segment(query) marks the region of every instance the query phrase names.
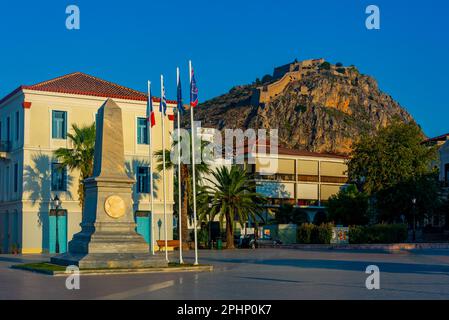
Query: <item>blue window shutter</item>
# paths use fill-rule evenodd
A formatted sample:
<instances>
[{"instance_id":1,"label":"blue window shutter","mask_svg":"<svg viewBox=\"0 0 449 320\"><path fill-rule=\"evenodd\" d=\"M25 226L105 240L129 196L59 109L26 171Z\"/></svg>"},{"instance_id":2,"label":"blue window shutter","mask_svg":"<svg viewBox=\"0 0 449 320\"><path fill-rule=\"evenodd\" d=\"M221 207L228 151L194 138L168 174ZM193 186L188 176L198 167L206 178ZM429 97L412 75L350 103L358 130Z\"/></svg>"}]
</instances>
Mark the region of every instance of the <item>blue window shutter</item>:
<instances>
[{"instance_id":1,"label":"blue window shutter","mask_svg":"<svg viewBox=\"0 0 449 320\"><path fill-rule=\"evenodd\" d=\"M148 120L147 122L145 118L144 124L145 130L145 144L149 144L148 137L149 127Z\"/></svg>"},{"instance_id":2,"label":"blue window shutter","mask_svg":"<svg viewBox=\"0 0 449 320\"><path fill-rule=\"evenodd\" d=\"M148 126L147 122L145 118L137 118L137 140L138 144L148 144Z\"/></svg>"},{"instance_id":3,"label":"blue window shutter","mask_svg":"<svg viewBox=\"0 0 449 320\"><path fill-rule=\"evenodd\" d=\"M20 115L18 110L16 113L16 138L17 142L19 140L20 132Z\"/></svg>"},{"instance_id":4,"label":"blue window shutter","mask_svg":"<svg viewBox=\"0 0 449 320\"><path fill-rule=\"evenodd\" d=\"M142 140L140 126L140 118L138 118L137 121L137 142L138 144L142 144Z\"/></svg>"},{"instance_id":5,"label":"blue window shutter","mask_svg":"<svg viewBox=\"0 0 449 320\"><path fill-rule=\"evenodd\" d=\"M137 170L137 192L140 193L149 193L149 168L147 167L138 167Z\"/></svg>"},{"instance_id":6,"label":"blue window shutter","mask_svg":"<svg viewBox=\"0 0 449 320\"><path fill-rule=\"evenodd\" d=\"M14 165L14 192L18 193L18 163L17 163L15 164Z\"/></svg>"},{"instance_id":7,"label":"blue window shutter","mask_svg":"<svg viewBox=\"0 0 449 320\"><path fill-rule=\"evenodd\" d=\"M64 120L63 129L63 134L62 138L65 139L66 139L67 135L67 112L63 112L63 122Z\"/></svg>"},{"instance_id":8,"label":"blue window shutter","mask_svg":"<svg viewBox=\"0 0 449 320\"><path fill-rule=\"evenodd\" d=\"M54 111L52 111L52 138L57 138L56 123L56 112Z\"/></svg>"},{"instance_id":9,"label":"blue window shutter","mask_svg":"<svg viewBox=\"0 0 449 320\"><path fill-rule=\"evenodd\" d=\"M68 168L64 167L61 173L62 175L63 182L62 191L67 191L67 177L68 177L67 173L67 169Z\"/></svg>"},{"instance_id":10,"label":"blue window shutter","mask_svg":"<svg viewBox=\"0 0 449 320\"><path fill-rule=\"evenodd\" d=\"M145 192L148 193L150 192L150 187L149 189L150 183L150 178L149 169L147 166L145 169L146 174L145 179Z\"/></svg>"}]
</instances>

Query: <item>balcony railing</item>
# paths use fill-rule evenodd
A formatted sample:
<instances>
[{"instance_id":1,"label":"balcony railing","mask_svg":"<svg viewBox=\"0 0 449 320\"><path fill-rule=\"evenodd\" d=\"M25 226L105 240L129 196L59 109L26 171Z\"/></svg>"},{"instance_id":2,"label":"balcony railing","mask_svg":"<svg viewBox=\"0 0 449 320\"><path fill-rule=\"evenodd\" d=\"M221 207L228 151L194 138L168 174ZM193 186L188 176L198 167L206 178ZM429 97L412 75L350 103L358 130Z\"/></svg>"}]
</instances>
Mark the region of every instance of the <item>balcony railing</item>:
<instances>
[{"instance_id":1,"label":"balcony railing","mask_svg":"<svg viewBox=\"0 0 449 320\"><path fill-rule=\"evenodd\" d=\"M256 173L253 177L257 180L285 181L313 182L319 182L319 175L304 175L300 174L296 176L293 174L283 174L279 173L266 175ZM348 179L347 177L329 176L321 176L321 183L334 183L343 184L347 183Z\"/></svg>"},{"instance_id":2,"label":"balcony railing","mask_svg":"<svg viewBox=\"0 0 449 320\"><path fill-rule=\"evenodd\" d=\"M300 206L317 206L319 205L319 201L317 200L310 200L302 199L298 199L297 205L298 204Z\"/></svg>"},{"instance_id":3,"label":"balcony railing","mask_svg":"<svg viewBox=\"0 0 449 320\"><path fill-rule=\"evenodd\" d=\"M0 141L0 152L8 152L10 151L11 143L8 141Z\"/></svg>"},{"instance_id":4,"label":"balcony railing","mask_svg":"<svg viewBox=\"0 0 449 320\"><path fill-rule=\"evenodd\" d=\"M259 174L255 174L254 177L257 180L262 180L281 181L295 181L295 175L293 174L273 174L267 175Z\"/></svg>"},{"instance_id":5,"label":"balcony railing","mask_svg":"<svg viewBox=\"0 0 449 320\"><path fill-rule=\"evenodd\" d=\"M321 182L328 183L336 183L343 184L347 183L348 179L347 177L343 177L329 176L321 176Z\"/></svg>"},{"instance_id":6,"label":"balcony railing","mask_svg":"<svg viewBox=\"0 0 449 320\"><path fill-rule=\"evenodd\" d=\"M319 180L319 179L318 175L309 175L299 174L298 177L298 181L307 182L318 182Z\"/></svg>"}]
</instances>

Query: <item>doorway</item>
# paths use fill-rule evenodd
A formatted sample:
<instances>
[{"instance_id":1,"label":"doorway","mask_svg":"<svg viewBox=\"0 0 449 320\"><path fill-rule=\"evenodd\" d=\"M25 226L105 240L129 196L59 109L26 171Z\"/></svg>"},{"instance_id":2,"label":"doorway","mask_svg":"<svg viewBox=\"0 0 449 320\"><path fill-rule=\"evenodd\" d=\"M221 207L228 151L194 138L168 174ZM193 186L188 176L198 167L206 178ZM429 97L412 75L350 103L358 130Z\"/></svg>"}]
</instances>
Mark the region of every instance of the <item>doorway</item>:
<instances>
[{"instance_id":1,"label":"doorway","mask_svg":"<svg viewBox=\"0 0 449 320\"><path fill-rule=\"evenodd\" d=\"M67 252L67 210L60 209L56 210L57 209L51 209L49 215L49 253L52 254L59 253L63 253Z\"/></svg>"},{"instance_id":2,"label":"doorway","mask_svg":"<svg viewBox=\"0 0 449 320\"><path fill-rule=\"evenodd\" d=\"M446 185L449 185L449 163L446 163L445 166L444 175L445 175L444 177Z\"/></svg>"},{"instance_id":3,"label":"doorway","mask_svg":"<svg viewBox=\"0 0 449 320\"><path fill-rule=\"evenodd\" d=\"M1 219L2 223L1 222L2 228L1 230L2 234L2 241L1 246L2 244L1 251L3 253L9 253L9 241L10 237L9 224L9 214L7 210L6 212L1 215Z\"/></svg>"}]
</instances>

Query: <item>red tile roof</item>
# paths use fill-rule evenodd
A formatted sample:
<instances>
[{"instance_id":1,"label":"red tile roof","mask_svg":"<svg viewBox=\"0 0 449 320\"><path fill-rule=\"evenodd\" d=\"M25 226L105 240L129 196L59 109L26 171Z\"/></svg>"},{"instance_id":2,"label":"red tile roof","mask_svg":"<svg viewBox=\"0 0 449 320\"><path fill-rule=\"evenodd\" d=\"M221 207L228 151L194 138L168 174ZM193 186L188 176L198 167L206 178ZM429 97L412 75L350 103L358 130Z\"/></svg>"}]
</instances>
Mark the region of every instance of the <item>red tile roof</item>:
<instances>
[{"instance_id":1,"label":"red tile roof","mask_svg":"<svg viewBox=\"0 0 449 320\"><path fill-rule=\"evenodd\" d=\"M449 133L447 133L436 137L430 138L423 141L422 144L428 143L430 142L445 141L449 139Z\"/></svg>"},{"instance_id":2,"label":"red tile roof","mask_svg":"<svg viewBox=\"0 0 449 320\"><path fill-rule=\"evenodd\" d=\"M32 85L23 85L18 88L0 100L0 104L2 103L19 91L24 89L41 91L92 96L110 98L145 101L147 100L147 94L142 92L119 85L90 75L80 72L76 72ZM161 98L153 97L153 102L159 102ZM176 103L176 101L168 100L167 103Z\"/></svg>"}]
</instances>

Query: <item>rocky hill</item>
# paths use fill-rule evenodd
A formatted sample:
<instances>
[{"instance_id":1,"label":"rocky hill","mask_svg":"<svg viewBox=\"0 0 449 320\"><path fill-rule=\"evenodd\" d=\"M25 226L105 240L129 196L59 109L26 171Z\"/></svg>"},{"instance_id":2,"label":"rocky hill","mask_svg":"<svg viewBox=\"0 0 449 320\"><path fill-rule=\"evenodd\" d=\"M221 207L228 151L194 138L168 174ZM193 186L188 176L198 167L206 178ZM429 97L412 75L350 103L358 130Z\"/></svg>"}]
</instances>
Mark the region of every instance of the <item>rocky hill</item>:
<instances>
[{"instance_id":1,"label":"rocky hill","mask_svg":"<svg viewBox=\"0 0 449 320\"><path fill-rule=\"evenodd\" d=\"M379 90L376 80L369 76L361 74L355 66L345 67L340 64L332 65L322 59L315 59L291 63L274 69L273 75L267 75L249 85L236 86L227 93L202 103L197 110L195 118L202 121L202 127L213 127L221 130L227 128L277 128L279 132L279 144L285 147L320 152L347 153L351 150L351 145L361 134L375 132L379 127L384 126L396 118L406 122L414 121L410 115L389 95Z\"/></svg>"}]
</instances>

